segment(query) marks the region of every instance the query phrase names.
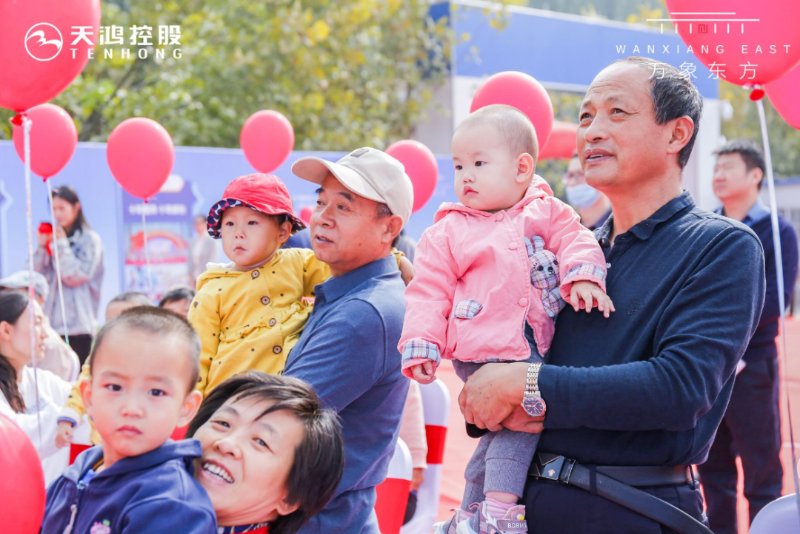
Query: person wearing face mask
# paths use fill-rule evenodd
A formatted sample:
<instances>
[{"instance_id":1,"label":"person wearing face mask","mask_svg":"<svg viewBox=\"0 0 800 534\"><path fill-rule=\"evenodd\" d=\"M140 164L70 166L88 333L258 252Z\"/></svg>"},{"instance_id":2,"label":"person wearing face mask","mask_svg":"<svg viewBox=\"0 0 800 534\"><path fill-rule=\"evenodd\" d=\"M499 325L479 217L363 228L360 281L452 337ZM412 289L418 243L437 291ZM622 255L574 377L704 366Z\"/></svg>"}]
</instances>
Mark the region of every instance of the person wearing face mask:
<instances>
[{"instance_id":1,"label":"person wearing face mask","mask_svg":"<svg viewBox=\"0 0 800 534\"><path fill-rule=\"evenodd\" d=\"M583 171L577 153L573 155L569 162L567 170L563 177L563 182L568 203L575 208L581 218L581 223L589 229L593 230L603 225L611 213L611 206L607 197L599 191L586 183Z\"/></svg>"}]
</instances>

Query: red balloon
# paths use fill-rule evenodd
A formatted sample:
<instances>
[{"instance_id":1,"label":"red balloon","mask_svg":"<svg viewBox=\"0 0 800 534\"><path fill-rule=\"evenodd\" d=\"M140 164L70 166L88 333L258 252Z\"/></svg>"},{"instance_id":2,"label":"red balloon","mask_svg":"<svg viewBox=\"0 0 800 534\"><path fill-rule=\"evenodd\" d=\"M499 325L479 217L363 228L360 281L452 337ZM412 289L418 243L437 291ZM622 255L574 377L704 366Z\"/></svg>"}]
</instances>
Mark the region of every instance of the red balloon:
<instances>
[{"instance_id":1,"label":"red balloon","mask_svg":"<svg viewBox=\"0 0 800 534\"><path fill-rule=\"evenodd\" d=\"M679 35L687 45L691 45L695 56L714 72L713 64L717 65L719 77L737 85L748 86L768 83L780 77L800 61L800 32L797 25L800 20L800 2L794 1L776 3L764 1L740 0L666 0L668 10Z\"/></svg>"},{"instance_id":2,"label":"red balloon","mask_svg":"<svg viewBox=\"0 0 800 534\"><path fill-rule=\"evenodd\" d=\"M766 93L773 106L783 119L791 126L796 129L800 129L800 98L797 97L800 95L800 66L798 66L780 78L772 82L765 85Z\"/></svg>"},{"instance_id":3,"label":"red balloon","mask_svg":"<svg viewBox=\"0 0 800 534\"><path fill-rule=\"evenodd\" d=\"M112 131L107 144L107 161L114 177L126 191L132 195L146 200L159 192L168 178L174 164L175 152L172 140L165 128L158 123L148 118L131 118L122 122Z\"/></svg>"},{"instance_id":4,"label":"red balloon","mask_svg":"<svg viewBox=\"0 0 800 534\"><path fill-rule=\"evenodd\" d=\"M569 159L576 151L578 125L572 123L560 121L554 121L550 135L547 142L540 150L538 160L551 159Z\"/></svg>"},{"instance_id":5,"label":"red balloon","mask_svg":"<svg viewBox=\"0 0 800 534\"><path fill-rule=\"evenodd\" d=\"M550 134L554 117L553 107L548 94L544 87L533 77L525 73L514 71L507 71L491 75L476 92L471 103L470 111L473 112L482 107L493 104L504 104L512 106L523 112L531 121L535 128L539 147L544 147Z\"/></svg>"},{"instance_id":6,"label":"red balloon","mask_svg":"<svg viewBox=\"0 0 800 534\"><path fill-rule=\"evenodd\" d=\"M435 156L428 147L418 141L410 140L403 140L394 143L387 148L385 152L401 162L405 168L406 173L411 180L413 186L414 198L412 213L417 211L423 207L431 197L436 187L438 180L438 167Z\"/></svg>"},{"instance_id":7,"label":"red balloon","mask_svg":"<svg viewBox=\"0 0 800 534\"><path fill-rule=\"evenodd\" d=\"M240 134L240 144L249 163L258 171L264 173L271 173L276 169L288 158L294 147L294 132L291 124L287 118L278 112L270 110L262 110L253 114L245 121Z\"/></svg>"},{"instance_id":8,"label":"red balloon","mask_svg":"<svg viewBox=\"0 0 800 534\"><path fill-rule=\"evenodd\" d=\"M46 103L34 107L24 112L31 121L30 142L30 164L32 171L46 180L59 172L68 162L74 153L77 144L78 136L74 121L66 111L56 105ZM15 149L20 159L24 161L24 134L22 126L14 124L13 129L13 141Z\"/></svg>"},{"instance_id":9,"label":"red balloon","mask_svg":"<svg viewBox=\"0 0 800 534\"><path fill-rule=\"evenodd\" d=\"M304 206L300 211L299 216L300 220L304 222L307 226L310 222L310 220L313 213L313 208L309 206Z\"/></svg>"},{"instance_id":10,"label":"red balloon","mask_svg":"<svg viewBox=\"0 0 800 534\"><path fill-rule=\"evenodd\" d=\"M44 477L39 457L28 436L13 422L5 416L0 415L0 469L4 475L0 479L0 524L3 532L21 534L38 533L44 513L45 503L45 492Z\"/></svg>"},{"instance_id":11,"label":"red balloon","mask_svg":"<svg viewBox=\"0 0 800 534\"><path fill-rule=\"evenodd\" d=\"M19 112L50 100L63 91L84 68L88 60L88 53L97 41L100 18L100 0L0 0L0 106ZM83 28L84 33L73 34L76 28Z\"/></svg>"}]
</instances>

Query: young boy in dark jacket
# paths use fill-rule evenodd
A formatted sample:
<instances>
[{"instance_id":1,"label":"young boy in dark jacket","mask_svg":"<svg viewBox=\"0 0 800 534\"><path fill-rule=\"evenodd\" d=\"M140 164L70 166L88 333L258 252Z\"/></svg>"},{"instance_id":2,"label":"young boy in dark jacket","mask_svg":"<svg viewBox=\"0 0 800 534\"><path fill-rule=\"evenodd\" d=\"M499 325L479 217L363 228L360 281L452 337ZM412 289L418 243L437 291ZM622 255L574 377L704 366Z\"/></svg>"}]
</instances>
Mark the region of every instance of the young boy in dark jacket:
<instances>
[{"instance_id":1,"label":"young boy in dark jacket","mask_svg":"<svg viewBox=\"0 0 800 534\"><path fill-rule=\"evenodd\" d=\"M80 455L73 466L48 489L42 533L87 533L91 534L169 532L215 534L216 529L215 513L206 493L192 478L191 463L202 452L196 440L167 441L175 427L188 424L200 404L200 395L194 388L198 378L199 341L190 325L176 314L152 307L132 308L105 325L98 334L91 357L91 381L81 383L81 392L86 409L102 439L103 445L91 448Z\"/></svg>"}]
</instances>

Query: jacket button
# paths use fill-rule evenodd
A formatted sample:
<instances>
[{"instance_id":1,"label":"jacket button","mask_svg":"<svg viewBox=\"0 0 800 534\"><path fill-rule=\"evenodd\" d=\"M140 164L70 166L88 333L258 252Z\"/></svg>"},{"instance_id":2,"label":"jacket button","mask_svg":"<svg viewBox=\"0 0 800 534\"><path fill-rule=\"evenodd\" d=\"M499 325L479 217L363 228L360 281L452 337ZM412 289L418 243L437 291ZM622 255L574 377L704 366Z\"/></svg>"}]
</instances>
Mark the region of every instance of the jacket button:
<instances>
[{"instance_id":1,"label":"jacket button","mask_svg":"<svg viewBox=\"0 0 800 534\"><path fill-rule=\"evenodd\" d=\"M255 279L259 277L260 275L260 271L256 270L255 270L251 272L251 275L252 279Z\"/></svg>"},{"instance_id":2,"label":"jacket button","mask_svg":"<svg viewBox=\"0 0 800 534\"><path fill-rule=\"evenodd\" d=\"M273 353L276 354L280 354L282 351L282 347L277 345L273 347Z\"/></svg>"},{"instance_id":3,"label":"jacket button","mask_svg":"<svg viewBox=\"0 0 800 534\"><path fill-rule=\"evenodd\" d=\"M518 304L523 307L524 307L528 305L528 299L524 297L519 299Z\"/></svg>"},{"instance_id":4,"label":"jacket button","mask_svg":"<svg viewBox=\"0 0 800 534\"><path fill-rule=\"evenodd\" d=\"M270 302L270 298L267 296L263 296L262 298L261 296L260 302L264 305L268 305Z\"/></svg>"},{"instance_id":5,"label":"jacket button","mask_svg":"<svg viewBox=\"0 0 800 534\"><path fill-rule=\"evenodd\" d=\"M271 318L268 323L270 327L274 327L275 326L277 322L275 318Z\"/></svg>"},{"instance_id":6,"label":"jacket button","mask_svg":"<svg viewBox=\"0 0 800 534\"><path fill-rule=\"evenodd\" d=\"M515 250L519 247L518 246L516 242L512 242L508 245L508 249L511 250Z\"/></svg>"}]
</instances>

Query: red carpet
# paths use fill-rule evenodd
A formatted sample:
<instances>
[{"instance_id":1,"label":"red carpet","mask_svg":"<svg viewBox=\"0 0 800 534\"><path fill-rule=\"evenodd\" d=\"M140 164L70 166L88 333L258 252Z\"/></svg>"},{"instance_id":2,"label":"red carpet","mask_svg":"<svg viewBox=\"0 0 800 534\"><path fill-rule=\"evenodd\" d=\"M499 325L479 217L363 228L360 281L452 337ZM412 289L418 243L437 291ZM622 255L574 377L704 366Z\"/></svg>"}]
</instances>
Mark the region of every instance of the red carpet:
<instances>
[{"instance_id":1,"label":"red carpet","mask_svg":"<svg viewBox=\"0 0 800 534\"><path fill-rule=\"evenodd\" d=\"M463 470L473 451L477 442L466 435L463 419L460 413L457 400L461 387L461 380L455 375L450 361L445 361L436 373L447 386L452 396L449 424L444 456L442 490L439 508L439 519L445 519L451 515L451 510L460 504L464 484ZM787 322L787 345L789 353L789 360L786 372L786 385L791 399L796 445L800 454L800 320L789 318ZM781 390L781 411L783 419L783 442L782 457L784 468L784 494L794 492L791 470L792 466L785 392ZM747 504L740 495L739 509L740 515L740 533L746 534L748 521ZM740 489L743 484L740 478Z\"/></svg>"}]
</instances>

